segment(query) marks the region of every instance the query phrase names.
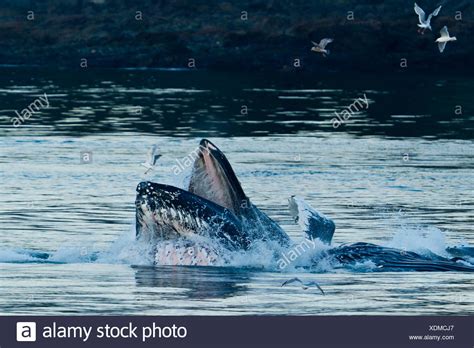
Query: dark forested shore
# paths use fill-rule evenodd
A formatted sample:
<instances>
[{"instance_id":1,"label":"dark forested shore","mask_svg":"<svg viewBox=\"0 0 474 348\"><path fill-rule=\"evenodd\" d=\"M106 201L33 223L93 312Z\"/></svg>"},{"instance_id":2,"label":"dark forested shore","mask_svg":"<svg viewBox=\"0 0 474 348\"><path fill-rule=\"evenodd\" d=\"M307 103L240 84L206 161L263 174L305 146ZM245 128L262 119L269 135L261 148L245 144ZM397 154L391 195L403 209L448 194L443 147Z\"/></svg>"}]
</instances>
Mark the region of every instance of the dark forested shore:
<instances>
[{"instance_id":1,"label":"dark forested shore","mask_svg":"<svg viewBox=\"0 0 474 348\"><path fill-rule=\"evenodd\" d=\"M421 0L417 3L429 13L438 5L444 5L439 15L432 20L433 30L422 35L417 32L417 18L411 1L391 0L358 1L346 0L278 1L266 0L215 1L107 0L53 0L49 1L5 0L0 3L0 64L43 65L58 67L140 67L189 68L262 71L302 69L308 71L395 71L407 68L413 70L435 70L441 67L451 70L473 70L472 55L474 51L474 6L472 1L452 1L436 2ZM449 43L444 53L440 53L435 42L441 28L446 25L458 41ZM311 41L318 41L324 37L335 38L329 47L331 54L327 57L311 51Z\"/></svg>"}]
</instances>

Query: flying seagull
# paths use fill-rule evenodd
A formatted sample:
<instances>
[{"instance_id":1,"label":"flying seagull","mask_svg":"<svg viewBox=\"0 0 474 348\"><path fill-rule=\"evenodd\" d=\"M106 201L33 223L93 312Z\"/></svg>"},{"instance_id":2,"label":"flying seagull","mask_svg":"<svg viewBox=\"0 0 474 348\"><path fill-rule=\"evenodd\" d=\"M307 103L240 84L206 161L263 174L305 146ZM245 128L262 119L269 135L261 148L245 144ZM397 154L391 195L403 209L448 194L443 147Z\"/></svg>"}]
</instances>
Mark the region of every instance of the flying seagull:
<instances>
[{"instance_id":1,"label":"flying seagull","mask_svg":"<svg viewBox=\"0 0 474 348\"><path fill-rule=\"evenodd\" d=\"M333 39L331 38L323 38L319 43L319 44L313 41L312 42L313 46L314 45L311 49L311 51L322 53L325 58L328 54L329 56L330 51L325 48L329 43L333 42Z\"/></svg>"},{"instance_id":2,"label":"flying seagull","mask_svg":"<svg viewBox=\"0 0 474 348\"><path fill-rule=\"evenodd\" d=\"M427 29L432 30L431 25L430 23L433 16L437 16L441 10L442 6L437 7L426 19L426 15L423 9L421 9L415 2L414 7L415 12L419 17L419 22L418 27L421 28L417 31L423 35L426 30Z\"/></svg>"},{"instance_id":3,"label":"flying seagull","mask_svg":"<svg viewBox=\"0 0 474 348\"><path fill-rule=\"evenodd\" d=\"M150 149L147 154L147 161L140 164L143 166L147 169L145 173L146 174L151 170L152 170L154 166L155 166L157 161L161 156L161 154L158 154L157 151L157 146L155 145L153 145Z\"/></svg>"},{"instance_id":4,"label":"flying seagull","mask_svg":"<svg viewBox=\"0 0 474 348\"><path fill-rule=\"evenodd\" d=\"M307 283L303 283L299 278L293 278L284 282L281 286L282 287L289 284L294 283L299 283L302 285L302 289L305 290L306 290L311 286L315 286L320 290L323 295L325 295L325 294L322 288L316 282L312 281Z\"/></svg>"},{"instance_id":5,"label":"flying seagull","mask_svg":"<svg viewBox=\"0 0 474 348\"><path fill-rule=\"evenodd\" d=\"M435 41L438 43L439 52L440 50L441 54L444 50L447 43L448 42L452 41L456 41L458 39L455 37L450 37L447 27L448 26L444 26L440 31L441 36Z\"/></svg>"}]
</instances>

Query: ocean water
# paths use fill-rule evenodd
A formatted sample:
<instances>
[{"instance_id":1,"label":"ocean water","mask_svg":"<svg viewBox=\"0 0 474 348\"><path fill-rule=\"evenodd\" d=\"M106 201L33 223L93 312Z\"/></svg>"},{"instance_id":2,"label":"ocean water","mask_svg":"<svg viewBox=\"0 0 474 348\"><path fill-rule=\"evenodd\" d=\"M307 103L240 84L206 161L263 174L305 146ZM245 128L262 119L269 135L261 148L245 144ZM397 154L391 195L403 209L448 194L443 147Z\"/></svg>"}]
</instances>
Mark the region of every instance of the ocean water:
<instances>
[{"instance_id":1,"label":"ocean water","mask_svg":"<svg viewBox=\"0 0 474 348\"><path fill-rule=\"evenodd\" d=\"M279 272L268 248L237 257L229 267L152 266L143 247L134 242L134 204L136 184L145 180L181 185L190 168L175 176L172 169L195 149L202 136L210 139L225 152L250 200L280 224L297 243L304 237L287 210L288 196L298 195L337 223L333 243L369 242L423 253L429 251L443 255L448 246L474 246L474 157L472 136L474 117L468 89L474 87L474 79L463 77L388 76L384 79L326 76L317 81L301 76L263 76L200 72L145 70L113 70L85 72L55 71L38 68L3 68L0 77L0 314L127 314L174 315L291 314L474 314L474 276L470 273L377 272L369 263L350 269L334 269L322 263L311 272L292 265ZM50 105L15 128L10 119L46 92ZM364 94L370 104L334 130L331 119ZM156 143L162 156L156 169L147 174L141 165L149 148ZM307 282L315 281L326 291L324 296L314 287L305 290L294 284L282 287L282 282L295 277ZM297 265L308 265L314 249L298 258ZM91 161L83 164L84 152L90 155ZM404 86L408 79L413 87L409 92Z\"/></svg>"}]
</instances>

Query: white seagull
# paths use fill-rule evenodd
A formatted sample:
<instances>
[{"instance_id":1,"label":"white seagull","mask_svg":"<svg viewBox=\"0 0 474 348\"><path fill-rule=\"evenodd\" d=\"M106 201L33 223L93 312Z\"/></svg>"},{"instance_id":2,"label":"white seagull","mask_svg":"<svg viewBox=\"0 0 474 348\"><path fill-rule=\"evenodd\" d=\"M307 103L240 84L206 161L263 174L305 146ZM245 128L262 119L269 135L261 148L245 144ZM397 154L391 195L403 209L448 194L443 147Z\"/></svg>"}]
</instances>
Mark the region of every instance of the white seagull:
<instances>
[{"instance_id":1,"label":"white seagull","mask_svg":"<svg viewBox=\"0 0 474 348\"><path fill-rule=\"evenodd\" d=\"M447 27L448 26L444 26L440 31L441 36L436 41L438 44L439 51L442 53L444 50L447 43L448 42L452 41L456 41L458 39L455 37L450 37Z\"/></svg>"},{"instance_id":2,"label":"white seagull","mask_svg":"<svg viewBox=\"0 0 474 348\"><path fill-rule=\"evenodd\" d=\"M301 284L303 290L307 290L310 286L315 286L320 290L323 295L325 295L325 294L322 288L316 282L312 281L307 283L303 283L299 278L293 278L284 282L281 286L282 287L289 284L296 282Z\"/></svg>"},{"instance_id":3,"label":"white seagull","mask_svg":"<svg viewBox=\"0 0 474 348\"><path fill-rule=\"evenodd\" d=\"M153 145L147 154L147 161L140 164L143 166L147 169L145 173L146 174L151 170L153 169L156 164L157 160L161 157L161 154L158 154L157 151L157 145Z\"/></svg>"},{"instance_id":4,"label":"white seagull","mask_svg":"<svg viewBox=\"0 0 474 348\"><path fill-rule=\"evenodd\" d=\"M311 49L311 51L322 53L325 58L327 54L328 55L329 55L330 51L325 48L329 43L333 42L333 39L331 38L323 38L319 43L319 44L313 41L312 42L313 46L314 45Z\"/></svg>"},{"instance_id":5,"label":"white seagull","mask_svg":"<svg viewBox=\"0 0 474 348\"><path fill-rule=\"evenodd\" d=\"M433 16L437 16L441 10L442 6L437 7L426 19L426 15L423 9L421 9L415 2L414 7L415 12L419 17L419 22L418 27L421 28L417 31L423 34L428 29L432 30L431 25L430 23Z\"/></svg>"}]
</instances>

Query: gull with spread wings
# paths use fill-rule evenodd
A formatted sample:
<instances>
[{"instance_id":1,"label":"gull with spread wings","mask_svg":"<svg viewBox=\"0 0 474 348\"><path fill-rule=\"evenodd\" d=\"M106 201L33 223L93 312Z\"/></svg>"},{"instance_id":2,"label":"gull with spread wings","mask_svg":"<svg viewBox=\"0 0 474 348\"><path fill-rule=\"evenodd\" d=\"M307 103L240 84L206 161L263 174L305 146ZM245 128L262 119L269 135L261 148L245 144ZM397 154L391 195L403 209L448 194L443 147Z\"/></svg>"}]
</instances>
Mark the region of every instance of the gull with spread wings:
<instances>
[{"instance_id":1,"label":"gull with spread wings","mask_svg":"<svg viewBox=\"0 0 474 348\"><path fill-rule=\"evenodd\" d=\"M448 31L447 26L444 26L440 31L440 35L441 35L436 41L438 44L439 51L442 53L444 50L447 43L448 42L452 41L456 41L458 39L455 37L450 37L450 35Z\"/></svg>"},{"instance_id":2,"label":"gull with spread wings","mask_svg":"<svg viewBox=\"0 0 474 348\"><path fill-rule=\"evenodd\" d=\"M313 46L314 45L311 49L311 51L322 53L325 58L330 52L326 47L329 43L333 42L333 39L331 38L323 38L319 43L319 44L313 41L312 42Z\"/></svg>"},{"instance_id":3,"label":"gull with spread wings","mask_svg":"<svg viewBox=\"0 0 474 348\"><path fill-rule=\"evenodd\" d=\"M415 13L417 14L419 18L419 22L418 27L421 28L417 31L422 34L424 34L427 29L432 30L431 25L430 23L433 16L437 16L441 10L442 6L440 6L433 11L427 18L425 12L425 11L415 3L414 6Z\"/></svg>"},{"instance_id":4,"label":"gull with spread wings","mask_svg":"<svg viewBox=\"0 0 474 348\"><path fill-rule=\"evenodd\" d=\"M153 145L150 149L147 154L147 161L140 164L143 166L148 169L145 172L145 174L149 174L147 173L154 168L157 162L157 161L161 156L162 155L158 153L157 145Z\"/></svg>"},{"instance_id":5,"label":"gull with spread wings","mask_svg":"<svg viewBox=\"0 0 474 348\"><path fill-rule=\"evenodd\" d=\"M321 292L324 296L325 294L325 293L321 287L320 288L319 284L314 281L309 282L305 283L301 280L300 279L295 277L284 282L281 286L282 287L289 284L293 283L297 283L301 284L303 290L307 290L308 288L312 286L316 286Z\"/></svg>"}]
</instances>

